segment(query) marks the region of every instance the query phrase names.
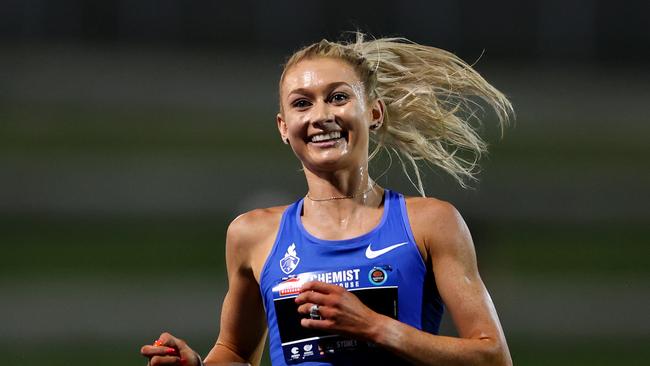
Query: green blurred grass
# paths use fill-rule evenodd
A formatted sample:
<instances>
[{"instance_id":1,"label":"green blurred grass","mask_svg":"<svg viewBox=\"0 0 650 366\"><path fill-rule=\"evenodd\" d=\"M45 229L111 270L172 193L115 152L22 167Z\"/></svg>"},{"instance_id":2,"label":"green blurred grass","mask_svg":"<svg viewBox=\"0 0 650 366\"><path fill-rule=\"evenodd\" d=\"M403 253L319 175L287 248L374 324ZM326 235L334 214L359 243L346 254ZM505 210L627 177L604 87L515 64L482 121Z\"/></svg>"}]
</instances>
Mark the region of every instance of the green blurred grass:
<instances>
[{"instance_id":1,"label":"green blurred grass","mask_svg":"<svg viewBox=\"0 0 650 366\"><path fill-rule=\"evenodd\" d=\"M283 151L273 115L266 116L256 115L253 110L242 119L242 111L200 109L163 106L130 108L115 106L107 107L71 104L37 104L28 106L16 103L0 105L0 152L42 156L54 153L77 153L81 155L107 153L125 155L136 153L148 154L181 150L206 155L236 151L240 153L259 153L243 147L256 146L266 152ZM263 123L250 121L268 121Z\"/></svg>"},{"instance_id":2,"label":"green blurred grass","mask_svg":"<svg viewBox=\"0 0 650 366\"><path fill-rule=\"evenodd\" d=\"M611 339L588 338L576 339L569 342L563 340L516 338L510 337L509 344L514 365L521 366L545 366L549 365L600 366L625 365L627 366L646 365L650 353L650 349L647 345L647 338L624 339L611 337Z\"/></svg>"},{"instance_id":3,"label":"green blurred grass","mask_svg":"<svg viewBox=\"0 0 650 366\"><path fill-rule=\"evenodd\" d=\"M0 218L0 241L3 245L3 264L0 268L0 274L7 276L66 275L155 273L164 270L164 266L177 266L187 273L206 274L223 274L225 232L231 217L215 216L214 217L145 219L141 218L82 218L36 219L28 217ZM480 225L474 236L481 266L492 272L515 273L519 275L646 275L650 273L647 263L650 253L647 239L650 235L650 229L642 223L622 223L602 225L555 223L531 224L514 222Z\"/></svg>"},{"instance_id":4,"label":"green blurred grass","mask_svg":"<svg viewBox=\"0 0 650 366\"><path fill-rule=\"evenodd\" d=\"M3 264L0 268L0 273L4 276L37 277L41 276L72 275L84 276L95 274L153 274L175 268L186 273L223 275L224 271L224 242L227 225L232 218L223 217L146 219L106 218L47 219L19 218L0 218L0 241L3 245Z\"/></svg>"},{"instance_id":5,"label":"green blurred grass","mask_svg":"<svg viewBox=\"0 0 650 366\"><path fill-rule=\"evenodd\" d=\"M481 245L478 249L480 263L494 272L536 275L564 276L571 275L587 276L591 275L606 276L612 275L623 276L645 275L650 274L648 263L650 256L650 248L647 244L650 237L650 227L644 223L619 222L615 223L552 223L544 222L536 224L515 222L506 225L495 223L483 227L482 237L477 241Z\"/></svg>"}]
</instances>

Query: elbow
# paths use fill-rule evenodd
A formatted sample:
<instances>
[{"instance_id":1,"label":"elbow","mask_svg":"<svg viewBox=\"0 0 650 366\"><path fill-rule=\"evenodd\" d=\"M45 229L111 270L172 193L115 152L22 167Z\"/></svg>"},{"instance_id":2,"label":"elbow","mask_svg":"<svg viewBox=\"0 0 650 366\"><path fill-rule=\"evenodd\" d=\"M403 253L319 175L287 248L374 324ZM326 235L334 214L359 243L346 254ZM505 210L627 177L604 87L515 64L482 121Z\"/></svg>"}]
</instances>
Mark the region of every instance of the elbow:
<instances>
[{"instance_id":1,"label":"elbow","mask_svg":"<svg viewBox=\"0 0 650 366\"><path fill-rule=\"evenodd\" d=\"M483 362L479 363L482 365L497 366L512 366L513 364L507 345L504 341L494 341L494 340L487 343L489 344L484 351L483 356Z\"/></svg>"},{"instance_id":2,"label":"elbow","mask_svg":"<svg viewBox=\"0 0 650 366\"><path fill-rule=\"evenodd\" d=\"M513 366L513 363L511 358L509 352L505 351L506 352L501 352L494 356L490 365L499 366Z\"/></svg>"}]
</instances>

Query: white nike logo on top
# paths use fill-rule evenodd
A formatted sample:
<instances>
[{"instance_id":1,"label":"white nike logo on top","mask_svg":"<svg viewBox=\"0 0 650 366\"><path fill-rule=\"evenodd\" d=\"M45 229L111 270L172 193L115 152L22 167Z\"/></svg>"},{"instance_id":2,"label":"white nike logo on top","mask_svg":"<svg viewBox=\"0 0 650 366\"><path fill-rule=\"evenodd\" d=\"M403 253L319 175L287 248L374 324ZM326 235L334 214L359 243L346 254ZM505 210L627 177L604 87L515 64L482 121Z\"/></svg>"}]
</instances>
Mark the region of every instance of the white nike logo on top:
<instances>
[{"instance_id":1,"label":"white nike logo on top","mask_svg":"<svg viewBox=\"0 0 650 366\"><path fill-rule=\"evenodd\" d=\"M371 243L367 248L365 254L368 259L373 259L386 253L390 251L408 243L409 242L404 242L396 244L395 244L385 248L376 251L371 249Z\"/></svg>"}]
</instances>

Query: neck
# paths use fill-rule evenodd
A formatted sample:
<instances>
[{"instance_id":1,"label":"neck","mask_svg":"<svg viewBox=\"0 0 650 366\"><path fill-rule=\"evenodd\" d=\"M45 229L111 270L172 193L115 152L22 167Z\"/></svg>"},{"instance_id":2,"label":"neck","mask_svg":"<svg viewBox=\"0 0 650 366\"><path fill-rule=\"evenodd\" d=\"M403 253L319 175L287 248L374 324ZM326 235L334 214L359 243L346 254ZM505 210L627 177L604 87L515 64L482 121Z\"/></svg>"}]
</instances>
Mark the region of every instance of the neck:
<instances>
[{"instance_id":1,"label":"neck","mask_svg":"<svg viewBox=\"0 0 650 366\"><path fill-rule=\"evenodd\" d=\"M327 237L334 238L340 238L349 235L353 236L366 231L376 224L377 215L382 213L375 210L381 206L383 201L383 190L369 178L366 166L356 169L320 174L304 169L309 189L303 204L303 223L307 222L308 226Z\"/></svg>"},{"instance_id":2,"label":"neck","mask_svg":"<svg viewBox=\"0 0 650 366\"><path fill-rule=\"evenodd\" d=\"M345 200L352 200L361 203L369 198L373 193L375 183L369 178L368 173L367 165L348 170L332 172L319 173L304 169L308 185L308 190L306 198L314 202L321 202Z\"/></svg>"}]
</instances>

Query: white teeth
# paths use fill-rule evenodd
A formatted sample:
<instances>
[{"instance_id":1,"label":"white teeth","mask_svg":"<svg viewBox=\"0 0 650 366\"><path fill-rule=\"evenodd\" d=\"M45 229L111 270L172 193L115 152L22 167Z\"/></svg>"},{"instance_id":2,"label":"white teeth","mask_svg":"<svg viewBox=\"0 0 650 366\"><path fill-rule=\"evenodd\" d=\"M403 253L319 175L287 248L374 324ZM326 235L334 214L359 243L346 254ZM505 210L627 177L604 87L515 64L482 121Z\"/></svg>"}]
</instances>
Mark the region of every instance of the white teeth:
<instances>
[{"instance_id":1,"label":"white teeth","mask_svg":"<svg viewBox=\"0 0 650 366\"><path fill-rule=\"evenodd\" d=\"M316 135L312 137L312 142L316 142L328 140L333 139L337 139L341 137L341 133L339 131L335 131L333 132Z\"/></svg>"}]
</instances>

